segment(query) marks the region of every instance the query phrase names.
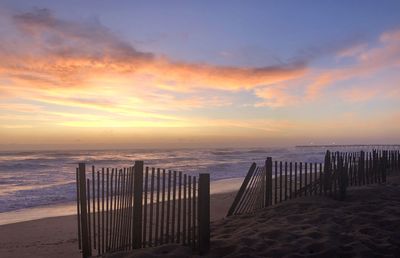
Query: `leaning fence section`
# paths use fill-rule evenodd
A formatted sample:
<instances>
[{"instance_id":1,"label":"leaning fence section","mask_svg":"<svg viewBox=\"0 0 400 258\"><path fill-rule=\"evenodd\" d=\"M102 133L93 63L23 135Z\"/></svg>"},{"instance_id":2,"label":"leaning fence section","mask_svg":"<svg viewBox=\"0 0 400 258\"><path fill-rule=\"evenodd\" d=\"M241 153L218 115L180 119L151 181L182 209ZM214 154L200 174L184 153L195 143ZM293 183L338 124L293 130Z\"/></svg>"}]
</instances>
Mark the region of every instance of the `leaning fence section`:
<instances>
[{"instance_id":1,"label":"leaning fence section","mask_svg":"<svg viewBox=\"0 0 400 258\"><path fill-rule=\"evenodd\" d=\"M388 173L400 170L400 154L398 150L382 151L384 150L374 150L370 152L333 152L327 151L324 163L292 162L274 161L268 157L262 167L253 162L228 212L227 216L250 213L254 212L262 208L273 205L292 199L304 196L319 195L329 196L338 199L345 199L347 187L359 186L370 184L386 182L386 177Z\"/></svg>"},{"instance_id":2,"label":"leaning fence section","mask_svg":"<svg viewBox=\"0 0 400 258\"><path fill-rule=\"evenodd\" d=\"M207 251L209 244L209 174L202 174L198 177L180 172L144 166L142 161L136 161L133 167L121 168L106 168L96 169L93 165L88 172L84 163L79 164L76 172L77 186L78 241L83 257L98 256L109 253L156 246L168 243L178 243L192 247L194 251L203 252Z\"/></svg>"}]
</instances>

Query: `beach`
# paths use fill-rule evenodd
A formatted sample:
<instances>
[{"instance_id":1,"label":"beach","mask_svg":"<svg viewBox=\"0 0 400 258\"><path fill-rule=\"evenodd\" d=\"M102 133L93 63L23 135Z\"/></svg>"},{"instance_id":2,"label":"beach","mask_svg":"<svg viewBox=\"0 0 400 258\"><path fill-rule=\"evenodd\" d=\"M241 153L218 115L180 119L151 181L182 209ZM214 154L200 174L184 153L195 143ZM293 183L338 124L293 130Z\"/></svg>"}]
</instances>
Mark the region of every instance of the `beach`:
<instances>
[{"instance_id":1,"label":"beach","mask_svg":"<svg viewBox=\"0 0 400 258\"><path fill-rule=\"evenodd\" d=\"M17 257L21 258L44 257L52 257L67 258L82 257L78 249L77 228L77 220L76 215L70 215L68 216L61 216L8 224L0 226L0 257L5 258L12 258ZM235 189L239 189L242 178L230 179L217 181L212 184L210 201L211 209L211 221L216 221L225 217L236 193Z\"/></svg>"},{"instance_id":2,"label":"beach","mask_svg":"<svg viewBox=\"0 0 400 258\"><path fill-rule=\"evenodd\" d=\"M224 218L229 207L236 193L233 191L211 195L211 249L207 257L363 257L398 257L400 253L400 176L390 176L386 185L372 185L354 188L348 191L348 198L344 201L339 201L324 197L316 196L294 199L259 211L253 214L235 216ZM5 258L12 257L80 257L77 240L75 216L62 216L4 225L0 226L0 256ZM111 255L107 257L197 257L191 253L190 248L175 244L139 250L132 253L120 253Z\"/></svg>"},{"instance_id":3,"label":"beach","mask_svg":"<svg viewBox=\"0 0 400 258\"><path fill-rule=\"evenodd\" d=\"M390 176L386 184L357 187L348 191L348 195L346 201L339 201L324 197L316 196L294 199L259 211L253 214L234 216L212 222L211 229L211 249L206 257L366 257L400 257L400 176ZM174 245L165 245L160 247L138 250L132 253L123 253L106 256L111 258L156 257L198 257L191 254L190 248Z\"/></svg>"}]
</instances>

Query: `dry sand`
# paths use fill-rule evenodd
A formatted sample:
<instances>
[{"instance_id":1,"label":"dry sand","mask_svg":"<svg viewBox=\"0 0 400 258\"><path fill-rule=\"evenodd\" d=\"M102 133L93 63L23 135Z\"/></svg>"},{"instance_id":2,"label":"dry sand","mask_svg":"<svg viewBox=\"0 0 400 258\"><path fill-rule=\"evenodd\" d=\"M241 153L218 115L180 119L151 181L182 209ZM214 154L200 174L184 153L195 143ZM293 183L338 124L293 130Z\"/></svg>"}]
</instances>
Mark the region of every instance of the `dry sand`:
<instances>
[{"instance_id":1,"label":"dry sand","mask_svg":"<svg viewBox=\"0 0 400 258\"><path fill-rule=\"evenodd\" d=\"M288 201L260 211L252 215L243 215L222 219L226 213L236 193L212 194L212 229L211 250L207 257L400 257L400 177L390 177L386 185L375 185L362 187L350 190L346 201L341 202L322 197L306 197ZM66 216L12 224L0 226L0 257L81 257L77 248L76 225L76 216ZM129 254L116 254L108 257L194 257L189 248L178 245L166 245L161 247L139 250Z\"/></svg>"},{"instance_id":2,"label":"dry sand","mask_svg":"<svg viewBox=\"0 0 400 258\"><path fill-rule=\"evenodd\" d=\"M78 249L76 216L63 216L23 222L0 226L0 257L4 258L43 257L50 258L55 257L68 258L81 257L80 253Z\"/></svg>"},{"instance_id":3,"label":"dry sand","mask_svg":"<svg viewBox=\"0 0 400 258\"><path fill-rule=\"evenodd\" d=\"M77 232L77 221L76 216L64 216L60 217L47 218L4 225L0 225L0 258L30 258L43 257L50 258L54 257L61 258L76 258L81 257L78 247ZM211 220L218 220L224 218L232 202L236 192L227 192L229 193L211 194ZM225 192L231 189L221 182L217 184L218 192ZM241 180L228 180L232 187L239 188Z\"/></svg>"},{"instance_id":4,"label":"dry sand","mask_svg":"<svg viewBox=\"0 0 400 258\"><path fill-rule=\"evenodd\" d=\"M374 185L357 188L350 190L347 200L342 202L322 197L306 197L293 200L262 210L252 215L241 215L213 222L212 229L211 250L207 257L400 257L400 177L391 177L386 185ZM190 249L176 245L170 245L149 249L139 250L132 254L122 254L109 256L114 258L143 257L197 257L190 254Z\"/></svg>"}]
</instances>

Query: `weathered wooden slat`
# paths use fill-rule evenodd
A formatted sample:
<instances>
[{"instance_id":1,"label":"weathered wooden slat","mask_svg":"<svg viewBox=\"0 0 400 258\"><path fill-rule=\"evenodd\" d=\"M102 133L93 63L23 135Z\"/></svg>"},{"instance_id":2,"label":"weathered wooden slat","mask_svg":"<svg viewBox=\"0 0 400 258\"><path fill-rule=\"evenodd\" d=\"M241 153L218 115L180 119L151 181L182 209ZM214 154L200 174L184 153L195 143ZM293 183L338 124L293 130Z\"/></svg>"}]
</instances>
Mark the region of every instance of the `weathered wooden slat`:
<instances>
[{"instance_id":1,"label":"weathered wooden slat","mask_svg":"<svg viewBox=\"0 0 400 258\"><path fill-rule=\"evenodd\" d=\"M192 247L194 251L197 247L196 240L196 223L197 213L196 207L197 209L197 205L196 198L197 200L196 191L196 178L194 175L193 180L193 203L192 224L193 228L192 233L192 240L193 238Z\"/></svg>"},{"instance_id":2,"label":"weathered wooden slat","mask_svg":"<svg viewBox=\"0 0 400 258\"><path fill-rule=\"evenodd\" d=\"M76 190L77 208L77 217L78 235L78 241L79 249L82 249L82 240L81 223L80 201L80 191L79 172L79 168L76 168Z\"/></svg>"},{"instance_id":3,"label":"weathered wooden slat","mask_svg":"<svg viewBox=\"0 0 400 258\"><path fill-rule=\"evenodd\" d=\"M154 184L155 170L156 169L152 168L151 173L151 177L150 196L150 209L149 228L149 245L152 246L153 246L153 225L153 218L154 196Z\"/></svg>"},{"instance_id":4,"label":"weathered wooden slat","mask_svg":"<svg viewBox=\"0 0 400 258\"><path fill-rule=\"evenodd\" d=\"M254 190L254 185L257 178L256 175L259 168L257 167L254 172L248 183L246 188L245 188L241 198L238 203L236 209L235 209L233 214L239 214L243 211L244 207L244 205L249 203L251 202L249 200L255 195L253 194Z\"/></svg>"},{"instance_id":5,"label":"weathered wooden slat","mask_svg":"<svg viewBox=\"0 0 400 258\"><path fill-rule=\"evenodd\" d=\"M93 226L93 246L95 250L97 248L96 241L96 204L95 186L95 168L96 167L92 166L92 199L93 197L92 206L93 212L92 216Z\"/></svg>"},{"instance_id":6,"label":"weathered wooden slat","mask_svg":"<svg viewBox=\"0 0 400 258\"><path fill-rule=\"evenodd\" d=\"M141 206L142 204L142 198L143 190L142 188L138 196L135 195L139 193L137 193L135 187L139 185L143 186L143 180L139 182L139 184L135 182L137 178L137 174L135 170L135 166L131 166L130 201L130 208L129 231L129 250L133 249L136 243L136 248L141 246L141 238L142 232L138 229L142 227L142 209L136 211L137 207L135 203Z\"/></svg>"},{"instance_id":7,"label":"weathered wooden slat","mask_svg":"<svg viewBox=\"0 0 400 258\"><path fill-rule=\"evenodd\" d=\"M308 179L308 164L306 161L304 164L304 185L305 183L304 188L304 195L307 196Z\"/></svg>"},{"instance_id":8,"label":"weathered wooden slat","mask_svg":"<svg viewBox=\"0 0 400 258\"><path fill-rule=\"evenodd\" d=\"M257 188L258 176L257 176L259 172L260 168L256 166L256 168L250 179L247 186L242 195L242 197L238 204L234 214L240 214L245 210L252 206L252 202L255 198L255 193Z\"/></svg>"},{"instance_id":9,"label":"weathered wooden slat","mask_svg":"<svg viewBox=\"0 0 400 258\"><path fill-rule=\"evenodd\" d=\"M124 217L125 209L125 190L126 186L125 181L126 183L126 177L125 170L122 170L121 173L121 189L120 208L120 221L118 239L118 243L117 250L121 251L123 247L123 237L124 227L125 215Z\"/></svg>"},{"instance_id":10,"label":"weathered wooden slat","mask_svg":"<svg viewBox=\"0 0 400 258\"><path fill-rule=\"evenodd\" d=\"M254 171L256 168L256 163L253 163L250 168L239 190L235 197L235 198L228 212L227 216L232 216L237 208L237 206L242 198L242 196L244 192L245 191Z\"/></svg>"},{"instance_id":11,"label":"weathered wooden slat","mask_svg":"<svg viewBox=\"0 0 400 258\"><path fill-rule=\"evenodd\" d=\"M264 166L261 171L260 176L260 180L259 187L257 193L257 209L260 209L269 205L270 197L270 188L269 190L270 181L269 172L266 166Z\"/></svg>"},{"instance_id":12,"label":"weathered wooden slat","mask_svg":"<svg viewBox=\"0 0 400 258\"><path fill-rule=\"evenodd\" d=\"M160 233L161 237L160 238L160 243L161 245L164 244L164 237L165 239L164 233L164 229L166 225L165 220L165 206L166 202L165 198L166 184L166 173L165 169L163 169L162 174L162 189L161 194L162 192L161 201L161 218L160 227L161 225Z\"/></svg>"},{"instance_id":13,"label":"weathered wooden slat","mask_svg":"<svg viewBox=\"0 0 400 258\"><path fill-rule=\"evenodd\" d=\"M113 207L114 201L114 197L115 195L113 187L114 169L114 168L111 169L110 182L110 227L108 237L108 249L111 250L112 242L112 236L114 229L114 211Z\"/></svg>"},{"instance_id":14,"label":"weathered wooden slat","mask_svg":"<svg viewBox=\"0 0 400 258\"><path fill-rule=\"evenodd\" d=\"M187 243L187 236L186 232L187 224L187 176L185 173L183 176L183 201L182 220L182 243L185 244Z\"/></svg>"},{"instance_id":15,"label":"weathered wooden slat","mask_svg":"<svg viewBox=\"0 0 400 258\"><path fill-rule=\"evenodd\" d=\"M187 221L188 219L187 234L188 244L191 245L191 240L192 242L191 235L192 237L191 232L192 224L191 226L192 219L191 221L192 203L192 177L190 176L188 176L188 201L187 199L188 210Z\"/></svg>"},{"instance_id":16,"label":"weathered wooden slat","mask_svg":"<svg viewBox=\"0 0 400 258\"><path fill-rule=\"evenodd\" d=\"M274 184L274 204L277 204L278 202L278 163L276 160L274 163L275 165L275 169L274 173L275 171Z\"/></svg>"},{"instance_id":17,"label":"weathered wooden slat","mask_svg":"<svg viewBox=\"0 0 400 258\"><path fill-rule=\"evenodd\" d=\"M122 243L122 250L127 250L128 235L127 234L129 231L128 227L129 209L129 183L130 177L129 168L124 168L125 175L124 186L125 184L124 199L124 220L123 224Z\"/></svg>"},{"instance_id":18,"label":"weathered wooden slat","mask_svg":"<svg viewBox=\"0 0 400 258\"><path fill-rule=\"evenodd\" d=\"M289 176L290 180L289 181L289 199L292 199L293 197L292 191L293 193L292 183L293 179L292 181L293 175L293 164L291 161L289 164L289 171L290 169Z\"/></svg>"},{"instance_id":19,"label":"weathered wooden slat","mask_svg":"<svg viewBox=\"0 0 400 258\"><path fill-rule=\"evenodd\" d=\"M280 187L279 185L280 190L279 195L280 195L279 200L281 203L283 200L283 176L282 161L280 161L279 164L279 168L280 172L279 170L280 176L279 175L280 183Z\"/></svg>"},{"instance_id":20,"label":"weathered wooden slat","mask_svg":"<svg viewBox=\"0 0 400 258\"><path fill-rule=\"evenodd\" d=\"M145 169L144 196L143 218L143 228L142 247L146 247L147 245L148 240L146 239L147 235L146 236L148 226L147 223L147 218L148 200L148 185L149 169L147 166ZM142 164L143 166L143 163Z\"/></svg>"},{"instance_id":21,"label":"weathered wooden slat","mask_svg":"<svg viewBox=\"0 0 400 258\"><path fill-rule=\"evenodd\" d=\"M114 213L114 230L112 240L112 250L114 251L117 247L117 235L119 232L119 217L120 213L119 208L120 188L120 173L116 168L115 173L115 192Z\"/></svg>"},{"instance_id":22,"label":"weathered wooden slat","mask_svg":"<svg viewBox=\"0 0 400 258\"><path fill-rule=\"evenodd\" d=\"M104 192L105 184L105 173L104 168L102 168L101 175L101 195L102 193L101 200L101 231L102 229L101 234L102 247L101 252L104 253L105 253L105 213L105 190Z\"/></svg>"},{"instance_id":23,"label":"weathered wooden slat","mask_svg":"<svg viewBox=\"0 0 400 258\"><path fill-rule=\"evenodd\" d=\"M105 249L108 253L109 249L109 244L108 240L109 230L109 168L107 168L106 173L106 226L105 233L106 231L105 240L105 245L106 247Z\"/></svg>"},{"instance_id":24,"label":"weathered wooden slat","mask_svg":"<svg viewBox=\"0 0 400 258\"><path fill-rule=\"evenodd\" d=\"M88 241L90 253L91 253L92 248L91 243L92 239L91 234L91 211L90 206L91 202L90 193L90 183L89 178L85 179L87 180L86 187L87 185L87 211L88 229Z\"/></svg>"},{"instance_id":25,"label":"weathered wooden slat","mask_svg":"<svg viewBox=\"0 0 400 258\"><path fill-rule=\"evenodd\" d=\"M285 200L284 198L285 202L288 198L288 164L289 163L285 162Z\"/></svg>"},{"instance_id":26,"label":"weathered wooden slat","mask_svg":"<svg viewBox=\"0 0 400 258\"><path fill-rule=\"evenodd\" d=\"M98 236L97 240L98 244L98 254L99 256L102 252L101 245L101 209L100 202L101 204L100 187L100 173L101 172L97 171L97 206L98 210L97 212L98 222L97 227L98 231Z\"/></svg>"},{"instance_id":27,"label":"weathered wooden slat","mask_svg":"<svg viewBox=\"0 0 400 258\"><path fill-rule=\"evenodd\" d=\"M309 186L308 188L307 186L309 195L312 195L313 193L312 188L313 180L312 182L313 168L313 164L311 161L309 164Z\"/></svg>"},{"instance_id":28,"label":"weathered wooden slat","mask_svg":"<svg viewBox=\"0 0 400 258\"><path fill-rule=\"evenodd\" d=\"M167 190L168 188L167 197L167 210L166 227L166 243L169 243L170 241L170 228L171 220L170 222L171 206L171 170L168 170L168 185Z\"/></svg>"},{"instance_id":29,"label":"weathered wooden slat","mask_svg":"<svg viewBox=\"0 0 400 258\"><path fill-rule=\"evenodd\" d=\"M316 163L314 163L314 182L313 186L314 184L313 194L316 195L318 194L317 189L318 172L318 164Z\"/></svg>"},{"instance_id":30,"label":"weathered wooden slat","mask_svg":"<svg viewBox=\"0 0 400 258\"><path fill-rule=\"evenodd\" d=\"M319 166L319 180L320 178L319 183L320 181L319 188L319 194L322 195L323 191L323 172L322 163L320 163Z\"/></svg>"},{"instance_id":31,"label":"weathered wooden slat","mask_svg":"<svg viewBox=\"0 0 400 258\"><path fill-rule=\"evenodd\" d=\"M294 198L298 197L297 194L298 196L297 190L298 192L298 187L297 182L298 184L297 171L297 167L298 165L296 161L294 164Z\"/></svg>"},{"instance_id":32,"label":"weathered wooden slat","mask_svg":"<svg viewBox=\"0 0 400 258\"><path fill-rule=\"evenodd\" d=\"M114 167L113 169L112 167L111 181L112 179L111 188L111 194L112 198L111 209L112 209L111 214L112 216L111 225L110 244L110 250L113 251L115 245L114 238L116 231L116 212L117 214L116 207L116 198L117 193L116 184L117 178L116 176L117 172Z\"/></svg>"},{"instance_id":33,"label":"weathered wooden slat","mask_svg":"<svg viewBox=\"0 0 400 258\"><path fill-rule=\"evenodd\" d=\"M254 204L256 199L256 194L258 187L260 168L256 167L251 176L250 181L245 189L241 199L235 210L233 214L240 214L247 210L250 210L251 208Z\"/></svg>"},{"instance_id":34,"label":"weathered wooden slat","mask_svg":"<svg viewBox=\"0 0 400 258\"><path fill-rule=\"evenodd\" d=\"M177 190L176 192L177 182L177 172L175 171L173 171L173 183L172 206L172 215L171 220L172 218L171 228L172 242L175 242L176 240L176 229L175 231L176 222L175 224L176 218L176 198Z\"/></svg>"},{"instance_id":35,"label":"weathered wooden slat","mask_svg":"<svg viewBox=\"0 0 400 258\"><path fill-rule=\"evenodd\" d=\"M118 250L125 250L123 249L124 245L124 241L125 223L125 215L126 189L126 170L124 169L122 170L121 185L121 195L122 193L121 200L121 213L120 232L118 236L119 238L119 243Z\"/></svg>"},{"instance_id":36,"label":"weathered wooden slat","mask_svg":"<svg viewBox=\"0 0 400 258\"><path fill-rule=\"evenodd\" d=\"M263 203L264 207L266 207L272 205L272 195L273 191L272 182L272 169L273 167L272 158L268 156L265 162L265 179L266 177L265 183L266 183L263 190L265 191L265 199Z\"/></svg>"},{"instance_id":37,"label":"weathered wooden slat","mask_svg":"<svg viewBox=\"0 0 400 258\"><path fill-rule=\"evenodd\" d=\"M127 171L127 178L126 203L125 210L126 218L124 236L124 247L125 251L130 249L131 231L130 227L131 223L131 216L132 208L131 210L132 196L132 176L133 178L132 172L132 168L128 166Z\"/></svg>"},{"instance_id":38,"label":"weathered wooden slat","mask_svg":"<svg viewBox=\"0 0 400 258\"><path fill-rule=\"evenodd\" d=\"M160 229L159 231L160 223L159 221L160 217L160 178L161 174L160 173L160 168L157 168L157 181L156 179L157 183L156 202L156 212L155 231L155 245L157 246L159 243L159 235Z\"/></svg>"},{"instance_id":39,"label":"weathered wooden slat","mask_svg":"<svg viewBox=\"0 0 400 258\"><path fill-rule=\"evenodd\" d=\"M125 241L124 246L125 244L125 250L129 250L130 248L131 238L131 234L132 230L130 228L131 223L132 219L132 210L131 206L132 202L132 193L133 177L132 168L128 166L127 171L127 189L126 208L126 224L125 229L126 227L125 234Z\"/></svg>"},{"instance_id":40,"label":"weathered wooden slat","mask_svg":"<svg viewBox=\"0 0 400 258\"><path fill-rule=\"evenodd\" d=\"M182 211L181 209L182 205L182 172L179 172L178 175L178 181L179 179L178 188L178 209L177 214L178 212L177 219L177 243L180 243L181 239L181 221L182 215L181 217Z\"/></svg>"},{"instance_id":41,"label":"weathered wooden slat","mask_svg":"<svg viewBox=\"0 0 400 258\"><path fill-rule=\"evenodd\" d=\"M301 161L299 164L299 189L302 189L303 185L303 164ZM301 196L304 194L301 192L298 194Z\"/></svg>"},{"instance_id":42,"label":"weathered wooden slat","mask_svg":"<svg viewBox=\"0 0 400 258\"><path fill-rule=\"evenodd\" d=\"M254 172L253 177L252 175L253 180L250 182L245 194L242 199L240 205L237 210L235 214L240 214L252 211L256 209L257 199L258 201L258 196L257 194L259 190L259 185L261 181L260 172L261 174L261 168L257 167Z\"/></svg>"}]
</instances>

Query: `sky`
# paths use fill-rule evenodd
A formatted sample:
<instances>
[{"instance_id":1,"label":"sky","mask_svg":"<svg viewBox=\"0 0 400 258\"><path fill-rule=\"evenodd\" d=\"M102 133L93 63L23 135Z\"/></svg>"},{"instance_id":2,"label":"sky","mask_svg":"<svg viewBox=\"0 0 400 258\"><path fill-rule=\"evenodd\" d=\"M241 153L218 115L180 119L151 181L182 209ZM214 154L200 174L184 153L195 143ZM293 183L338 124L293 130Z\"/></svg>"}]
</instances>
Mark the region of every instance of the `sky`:
<instances>
[{"instance_id":1,"label":"sky","mask_svg":"<svg viewBox=\"0 0 400 258\"><path fill-rule=\"evenodd\" d=\"M0 150L23 149L104 148L251 147L287 146L301 144L321 144L400 143L400 1L153 1L103 1L99 0L61 1L38 1L0 0Z\"/></svg>"}]
</instances>

